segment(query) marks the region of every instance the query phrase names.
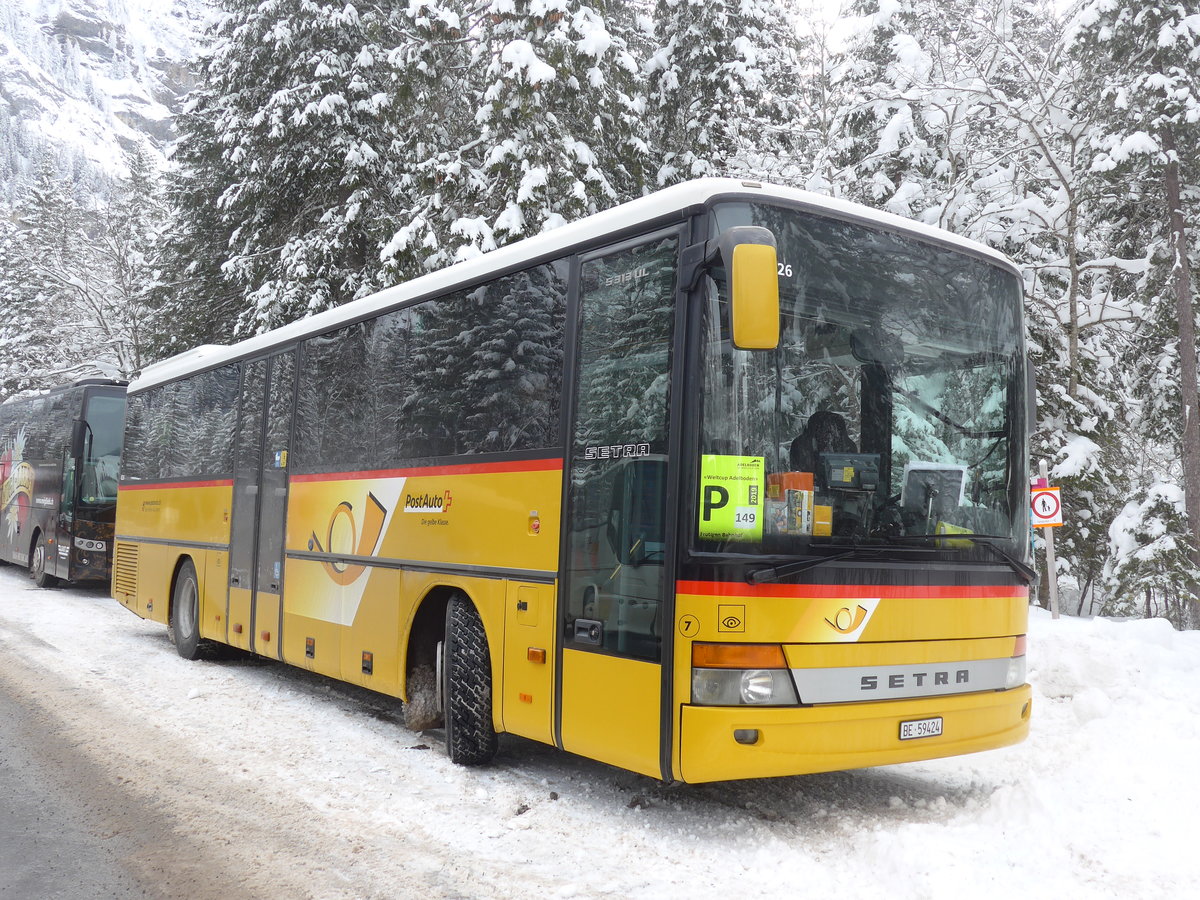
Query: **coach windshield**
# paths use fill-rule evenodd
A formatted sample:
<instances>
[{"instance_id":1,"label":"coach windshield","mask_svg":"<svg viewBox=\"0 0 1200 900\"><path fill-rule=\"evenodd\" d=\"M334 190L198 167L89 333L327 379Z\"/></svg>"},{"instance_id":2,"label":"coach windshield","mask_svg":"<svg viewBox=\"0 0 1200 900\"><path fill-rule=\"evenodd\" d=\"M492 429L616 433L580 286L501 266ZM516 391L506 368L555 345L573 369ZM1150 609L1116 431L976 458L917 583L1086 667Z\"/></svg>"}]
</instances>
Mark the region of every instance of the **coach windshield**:
<instances>
[{"instance_id":1,"label":"coach windshield","mask_svg":"<svg viewBox=\"0 0 1200 900\"><path fill-rule=\"evenodd\" d=\"M1022 555L1026 531L1024 442L1025 408L1021 286L1014 272L975 253L860 224L773 206L738 203L718 206L713 215L717 232L738 225L766 226L777 238L781 312L779 346L773 350L739 350L730 339L728 291L722 270L711 272L705 300L702 357L703 401L695 534L698 549L792 554L824 545L909 545L984 554L986 541Z\"/></svg>"}]
</instances>

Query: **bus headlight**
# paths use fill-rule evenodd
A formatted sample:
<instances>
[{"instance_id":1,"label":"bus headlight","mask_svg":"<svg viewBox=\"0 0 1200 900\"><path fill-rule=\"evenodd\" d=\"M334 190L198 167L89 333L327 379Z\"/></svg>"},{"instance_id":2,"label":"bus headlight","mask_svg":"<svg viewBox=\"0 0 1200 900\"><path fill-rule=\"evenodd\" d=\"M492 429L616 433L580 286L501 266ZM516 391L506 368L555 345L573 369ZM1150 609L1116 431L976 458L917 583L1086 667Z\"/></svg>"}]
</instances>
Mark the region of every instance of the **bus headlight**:
<instances>
[{"instance_id":1,"label":"bus headlight","mask_svg":"<svg viewBox=\"0 0 1200 900\"><path fill-rule=\"evenodd\" d=\"M692 702L701 705L737 706L742 705L796 705L798 698L782 646L769 644L734 644L697 642L692 645Z\"/></svg>"},{"instance_id":2,"label":"bus headlight","mask_svg":"<svg viewBox=\"0 0 1200 900\"><path fill-rule=\"evenodd\" d=\"M1026 658L1027 635L1018 635L1015 640L1013 656L1010 658L1007 669L1005 683L1005 689L1012 689L1025 683L1027 673Z\"/></svg>"},{"instance_id":3,"label":"bus headlight","mask_svg":"<svg viewBox=\"0 0 1200 900\"><path fill-rule=\"evenodd\" d=\"M1027 669L1025 656L1010 657L1006 674L1005 689L1011 689L1017 687L1025 683Z\"/></svg>"},{"instance_id":4,"label":"bus headlight","mask_svg":"<svg viewBox=\"0 0 1200 900\"><path fill-rule=\"evenodd\" d=\"M107 544L103 541L88 539L80 537L74 537L74 545L77 549L92 552L104 552Z\"/></svg>"},{"instance_id":5,"label":"bus headlight","mask_svg":"<svg viewBox=\"0 0 1200 900\"><path fill-rule=\"evenodd\" d=\"M795 705L798 701L789 670L693 669L692 688L692 702L701 705L735 706L742 705Z\"/></svg>"}]
</instances>

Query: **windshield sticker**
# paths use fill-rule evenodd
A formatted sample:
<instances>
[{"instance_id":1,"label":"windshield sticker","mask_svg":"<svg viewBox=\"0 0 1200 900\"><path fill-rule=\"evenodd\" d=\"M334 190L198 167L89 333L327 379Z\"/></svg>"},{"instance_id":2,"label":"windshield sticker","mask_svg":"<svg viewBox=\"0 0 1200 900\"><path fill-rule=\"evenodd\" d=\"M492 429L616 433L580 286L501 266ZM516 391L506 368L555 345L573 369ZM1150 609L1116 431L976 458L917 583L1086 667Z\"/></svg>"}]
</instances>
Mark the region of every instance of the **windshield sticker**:
<instances>
[{"instance_id":1,"label":"windshield sticker","mask_svg":"<svg viewBox=\"0 0 1200 900\"><path fill-rule=\"evenodd\" d=\"M761 542L763 533L764 457L717 455L702 455L701 462L698 532L701 539L735 541Z\"/></svg>"}]
</instances>

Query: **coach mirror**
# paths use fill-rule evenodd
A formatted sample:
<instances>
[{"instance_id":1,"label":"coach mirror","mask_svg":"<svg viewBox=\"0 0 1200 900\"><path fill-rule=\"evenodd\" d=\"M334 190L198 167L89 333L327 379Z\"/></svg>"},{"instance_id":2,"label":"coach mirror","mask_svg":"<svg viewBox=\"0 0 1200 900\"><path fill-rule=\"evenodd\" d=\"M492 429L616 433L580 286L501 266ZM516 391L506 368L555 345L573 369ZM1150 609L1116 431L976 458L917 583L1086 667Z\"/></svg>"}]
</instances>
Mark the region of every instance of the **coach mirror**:
<instances>
[{"instance_id":1,"label":"coach mirror","mask_svg":"<svg viewBox=\"0 0 1200 900\"><path fill-rule=\"evenodd\" d=\"M731 302L730 313L733 345L740 350L771 350L778 346L780 330L780 311L778 266L775 237L770 230L757 226L735 226L724 231L717 240L717 251L728 270Z\"/></svg>"},{"instance_id":2,"label":"coach mirror","mask_svg":"<svg viewBox=\"0 0 1200 900\"><path fill-rule=\"evenodd\" d=\"M73 420L71 447L71 456L77 458L83 455L86 440L90 427L84 419L81 418Z\"/></svg>"}]
</instances>

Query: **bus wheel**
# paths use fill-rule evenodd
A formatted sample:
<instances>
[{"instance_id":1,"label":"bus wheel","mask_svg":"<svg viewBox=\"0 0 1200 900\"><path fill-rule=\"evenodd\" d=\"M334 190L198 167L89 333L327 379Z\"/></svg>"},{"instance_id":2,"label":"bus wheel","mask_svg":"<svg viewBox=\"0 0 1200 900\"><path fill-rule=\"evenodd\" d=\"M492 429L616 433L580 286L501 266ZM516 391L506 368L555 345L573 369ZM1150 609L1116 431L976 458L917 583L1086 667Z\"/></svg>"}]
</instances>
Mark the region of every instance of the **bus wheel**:
<instances>
[{"instance_id":1,"label":"bus wheel","mask_svg":"<svg viewBox=\"0 0 1200 900\"><path fill-rule=\"evenodd\" d=\"M175 646L179 655L185 659L194 660L199 657L201 644L198 623L199 618L198 581L194 565L190 560L186 560L180 570L174 588L169 619L169 635Z\"/></svg>"},{"instance_id":2,"label":"bus wheel","mask_svg":"<svg viewBox=\"0 0 1200 900\"><path fill-rule=\"evenodd\" d=\"M47 588L55 586L59 581L56 577L47 573L48 550L44 534L39 532L36 537L31 550L29 568L30 576L38 588Z\"/></svg>"},{"instance_id":3,"label":"bus wheel","mask_svg":"<svg viewBox=\"0 0 1200 900\"><path fill-rule=\"evenodd\" d=\"M480 765L489 762L496 753L498 742L492 719L492 677L486 636L479 614L471 602L461 595L451 598L447 607L443 668L446 746L451 762L462 765Z\"/></svg>"}]
</instances>

